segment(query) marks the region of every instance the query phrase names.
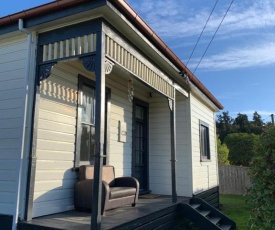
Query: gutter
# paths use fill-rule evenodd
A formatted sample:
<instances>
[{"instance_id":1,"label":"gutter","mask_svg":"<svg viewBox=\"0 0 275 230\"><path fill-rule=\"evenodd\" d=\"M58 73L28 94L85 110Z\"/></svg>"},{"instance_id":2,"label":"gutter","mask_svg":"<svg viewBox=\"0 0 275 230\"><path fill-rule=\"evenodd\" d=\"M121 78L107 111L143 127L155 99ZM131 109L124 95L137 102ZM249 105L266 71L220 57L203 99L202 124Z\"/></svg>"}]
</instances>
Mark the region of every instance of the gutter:
<instances>
[{"instance_id":1,"label":"gutter","mask_svg":"<svg viewBox=\"0 0 275 230\"><path fill-rule=\"evenodd\" d=\"M24 19L23 20L36 17L57 11L62 10L87 2L92 1L90 0L58 0L26 10L0 18L0 26L5 26L10 24L17 23L20 19Z\"/></svg>"},{"instance_id":2,"label":"gutter","mask_svg":"<svg viewBox=\"0 0 275 230\"><path fill-rule=\"evenodd\" d=\"M137 27L142 33L146 35L153 44L180 70L179 74L183 75L187 75L191 82L207 96L219 109L223 109L223 106L221 104L211 93L196 77L161 39L143 20L130 6L125 0L108 0L111 2L123 12ZM57 11L62 10L73 7L80 4L91 1L92 0L59 0L46 4L24 11L1 18L0 19L0 26L4 26L9 25L15 23L20 19L27 19L36 17Z\"/></svg>"},{"instance_id":3,"label":"gutter","mask_svg":"<svg viewBox=\"0 0 275 230\"><path fill-rule=\"evenodd\" d=\"M16 209L14 214L13 225L12 229L15 230L20 212L20 207L22 196L22 192L25 189L21 187L27 184L26 183L22 184L23 173L24 153L26 141L26 132L28 128L27 125L27 118L29 99L30 95L30 91L28 87L29 78L30 74L30 68L31 52L32 40L32 36L31 32L24 28L24 23L22 19L18 19L18 30L22 32L23 33L27 34L27 53L26 62L25 83L25 99L24 108L23 121L23 125L22 140L19 166L17 187L16 202Z\"/></svg>"}]
</instances>

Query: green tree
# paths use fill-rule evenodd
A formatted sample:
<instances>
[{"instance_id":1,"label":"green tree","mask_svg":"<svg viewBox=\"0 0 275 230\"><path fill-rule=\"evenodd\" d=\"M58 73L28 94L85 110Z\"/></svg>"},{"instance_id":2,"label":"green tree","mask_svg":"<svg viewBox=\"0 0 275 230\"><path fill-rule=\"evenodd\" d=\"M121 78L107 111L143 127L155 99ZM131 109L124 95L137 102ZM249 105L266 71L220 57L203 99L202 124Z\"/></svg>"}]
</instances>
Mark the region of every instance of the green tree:
<instances>
[{"instance_id":1,"label":"green tree","mask_svg":"<svg viewBox=\"0 0 275 230\"><path fill-rule=\"evenodd\" d=\"M253 115L252 121L250 127L251 134L252 133L257 134L259 135L263 133L265 128L265 124L266 125L263 120L262 121L261 114L260 116L256 110Z\"/></svg>"},{"instance_id":2,"label":"green tree","mask_svg":"<svg viewBox=\"0 0 275 230\"><path fill-rule=\"evenodd\" d=\"M233 132L234 131L233 124L234 119L230 116L228 110L227 112L223 112L217 116L216 126L217 128L217 133L222 143L223 143L225 138L228 134Z\"/></svg>"},{"instance_id":3,"label":"green tree","mask_svg":"<svg viewBox=\"0 0 275 230\"><path fill-rule=\"evenodd\" d=\"M226 138L225 137L225 142L227 145L229 149L229 156L228 158L230 162L230 164L234 165L245 166L249 166L253 156L255 155L258 150L259 144L259 135L244 133L231 133L233 134L228 134Z\"/></svg>"},{"instance_id":4,"label":"green tree","mask_svg":"<svg viewBox=\"0 0 275 230\"><path fill-rule=\"evenodd\" d=\"M258 126L264 126L265 124L263 120L262 119L261 115L257 113L259 112L255 111L253 114L252 123L253 125Z\"/></svg>"},{"instance_id":5,"label":"green tree","mask_svg":"<svg viewBox=\"0 0 275 230\"><path fill-rule=\"evenodd\" d=\"M228 165L230 164L228 158L229 150L226 144L224 143L222 144L220 139L218 137L217 139L217 148L218 160L219 164L223 164Z\"/></svg>"},{"instance_id":6,"label":"green tree","mask_svg":"<svg viewBox=\"0 0 275 230\"><path fill-rule=\"evenodd\" d=\"M260 146L254 157L252 161L250 170L252 185L247 194L248 200L251 204L253 208L251 217L249 221L249 225L251 229L256 229L267 230L274 229L275 223L275 127L270 127L268 131L261 136Z\"/></svg>"},{"instance_id":7,"label":"green tree","mask_svg":"<svg viewBox=\"0 0 275 230\"><path fill-rule=\"evenodd\" d=\"M234 119L234 123L233 124L237 126L237 131L241 133L250 133L250 123L248 119L248 116L245 114L238 113L237 117Z\"/></svg>"}]
</instances>

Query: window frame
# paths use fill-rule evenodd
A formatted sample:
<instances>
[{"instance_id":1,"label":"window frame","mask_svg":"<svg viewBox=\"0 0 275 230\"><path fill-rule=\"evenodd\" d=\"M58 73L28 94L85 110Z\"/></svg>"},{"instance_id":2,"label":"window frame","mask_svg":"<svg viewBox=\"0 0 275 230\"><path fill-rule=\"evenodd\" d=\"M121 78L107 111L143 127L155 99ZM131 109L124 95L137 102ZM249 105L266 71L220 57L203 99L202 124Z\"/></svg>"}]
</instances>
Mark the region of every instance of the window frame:
<instances>
[{"instance_id":1,"label":"window frame","mask_svg":"<svg viewBox=\"0 0 275 230\"><path fill-rule=\"evenodd\" d=\"M80 158L81 143L82 127L82 109L80 105L81 105L81 93L84 85L88 86L92 88L96 91L96 83L95 81L84 76L80 74L78 76L77 103L77 107L76 126L76 130L75 147L75 151L74 168L76 169L81 165L86 164L91 164L91 161L81 161ZM108 160L108 154L109 150L108 143L108 138L107 129L108 131L109 119L108 121L109 116L110 98L111 92L110 88L106 88L105 110L105 127L104 140L105 138L104 145L104 155L103 164L106 165ZM95 104L97 100L95 97Z\"/></svg>"},{"instance_id":2,"label":"window frame","mask_svg":"<svg viewBox=\"0 0 275 230\"><path fill-rule=\"evenodd\" d=\"M209 128L209 124L201 120L199 120L199 132L200 150L200 156L201 162L207 162L211 161L210 141ZM204 128L205 132L202 131L202 128ZM201 138L205 137L204 138L204 139ZM206 147L205 145L206 143ZM203 135L205 136L202 136Z\"/></svg>"}]
</instances>

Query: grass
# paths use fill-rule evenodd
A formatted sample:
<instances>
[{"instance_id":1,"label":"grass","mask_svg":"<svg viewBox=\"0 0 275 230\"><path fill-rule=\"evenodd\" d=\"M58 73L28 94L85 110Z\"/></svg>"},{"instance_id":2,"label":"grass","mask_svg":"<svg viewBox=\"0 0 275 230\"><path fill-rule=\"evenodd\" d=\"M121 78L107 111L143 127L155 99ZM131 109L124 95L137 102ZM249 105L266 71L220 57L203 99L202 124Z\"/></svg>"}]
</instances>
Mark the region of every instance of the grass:
<instances>
[{"instance_id":1,"label":"grass","mask_svg":"<svg viewBox=\"0 0 275 230\"><path fill-rule=\"evenodd\" d=\"M235 221L237 225L237 229L240 230L248 230L247 223L249 219L251 210L247 204L246 205L245 200L243 196L237 195L220 195L220 197L221 211Z\"/></svg>"}]
</instances>

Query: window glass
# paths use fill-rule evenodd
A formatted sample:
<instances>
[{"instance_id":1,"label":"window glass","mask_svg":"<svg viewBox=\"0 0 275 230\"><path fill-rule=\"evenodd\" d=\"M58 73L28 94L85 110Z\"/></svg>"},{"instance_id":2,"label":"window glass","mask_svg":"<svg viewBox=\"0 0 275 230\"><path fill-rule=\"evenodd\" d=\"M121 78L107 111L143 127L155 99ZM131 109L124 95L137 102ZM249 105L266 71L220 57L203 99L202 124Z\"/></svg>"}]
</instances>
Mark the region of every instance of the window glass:
<instances>
[{"instance_id":1,"label":"window glass","mask_svg":"<svg viewBox=\"0 0 275 230\"><path fill-rule=\"evenodd\" d=\"M95 96L95 88L90 85L83 83L81 86L80 90L81 96L80 102L81 114L80 113L81 121L81 126L79 130L80 132L79 147L80 145L79 152L79 159L81 163L88 164L88 163L92 164L94 163L95 147L95 105L96 101Z\"/></svg>"},{"instance_id":2,"label":"window glass","mask_svg":"<svg viewBox=\"0 0 275 230\"><path fill-rule=\"evenodd\" d=\"M95 129L93 126L85 124L82 124L82 130L80 144L80 161L88 161L92 163L94 162L95 146Z\"/></svg>"},{"instance_id":3,"label":"window glass","mask_svg":"<svg viewBox=\"0 0 275 230\"><path fill-rule=\"evenodd\" d=\"M92 88L86 85L83 85L82 89L82 93L81 110L82 108L81 114L82 118L82 122L93 124L95 124L95 90Z\"/></svg>"},{"instance_id":4,"label":"window glass","mask_svg":"<svg viewBox=\"0 0 275 230\"><path fill-rule=\"evenodd\" d=\"M96 150L95 141L95 109L96 101L95 82L89 79L79 75L78 102L78 114L76 142L75 165L75 167L79 167L81 165L94 164L94 157L96 153L95 148ZM106 164L106 134L107 120L104 116L105 122L104 149L104 154L103 164ZM108 97L106 93L106 97L105 106L107 112L107 103Z\"/></svg>"},{"instance_id":5,"label":"window glass","mask_svg":"<svg viewBox=\"0 0 275 230\"><path fill-rule=\"evenodd\" d=\"M200 144L201 160L210 160L210 152L209 135L209 128L207 124L203 122L200 122Z\"/></svg>"}]
</instances>

